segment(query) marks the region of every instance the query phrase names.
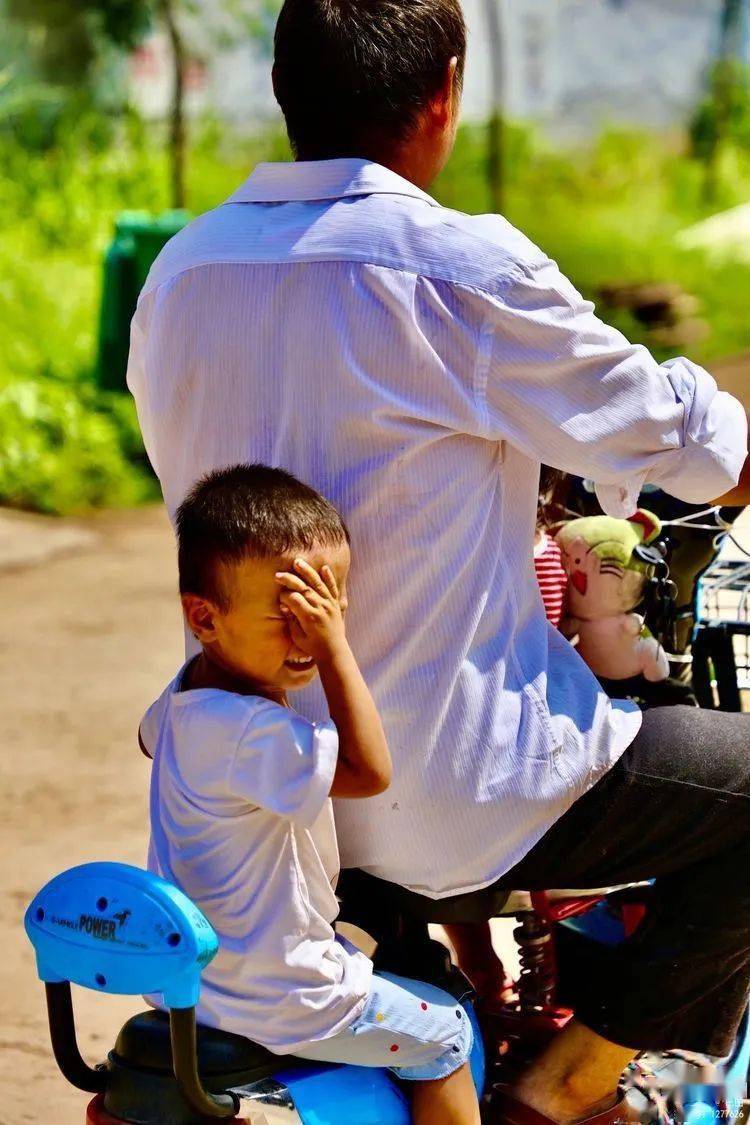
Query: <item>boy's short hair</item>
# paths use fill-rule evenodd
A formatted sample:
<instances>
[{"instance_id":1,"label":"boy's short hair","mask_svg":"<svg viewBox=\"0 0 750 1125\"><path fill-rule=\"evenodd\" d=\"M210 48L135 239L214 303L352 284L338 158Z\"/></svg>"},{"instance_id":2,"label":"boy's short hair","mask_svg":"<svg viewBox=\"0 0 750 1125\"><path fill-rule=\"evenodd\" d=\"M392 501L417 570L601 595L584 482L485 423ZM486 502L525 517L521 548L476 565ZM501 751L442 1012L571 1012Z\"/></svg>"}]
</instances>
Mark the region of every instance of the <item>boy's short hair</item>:
<instances>
[{"instance_id":1,"label":"boy's short hair","mask_svg":"<svg viewBox=\"0 0 750 1125\"><path fill-rule=\"evenodd\" d=\"M335 507L319 493L284 470L257 464L242 464L211 472L198 481L178 509L176 518L180 593L205 597L224 609L228 608L228 597L219 580L217 564L237 563L246 558L269 559L294 551L310 551L315 545L336 546L350 541L348 529Z\"/></svg>"}]
</instances>

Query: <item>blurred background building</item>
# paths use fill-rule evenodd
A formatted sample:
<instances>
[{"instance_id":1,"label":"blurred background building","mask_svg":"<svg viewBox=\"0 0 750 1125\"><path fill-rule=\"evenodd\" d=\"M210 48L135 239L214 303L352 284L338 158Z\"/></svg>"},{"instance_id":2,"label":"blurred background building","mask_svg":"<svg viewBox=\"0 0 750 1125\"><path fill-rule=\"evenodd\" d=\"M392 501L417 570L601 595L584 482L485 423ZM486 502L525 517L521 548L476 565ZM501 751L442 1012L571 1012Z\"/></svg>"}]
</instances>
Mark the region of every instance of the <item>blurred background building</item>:
<instances>
[{"instance_id":1,"label":"blurred background building","mask_svg":"<svg viewBox=\"0 0 750 1125\"><path fill-rule=\"evenodd\" d=\"M463 113L467 121L485 121L492 109L492 38L488 12L490 3L496 7L502 32L500 64L505 112L515 119L539 123L556 138L577 140L592 135L604 125L634 122L657 129L683 125L700 93L708 68L720 51L723 0L463 0L470 36ZM271 31L241 42L214 42L202 52L200 28L222 26L222 0L200 0L200 15L191 17L193 53L187 75L187 108L194 114L211 108L237 127L253 128L277 113L270 83ZM166 115L171 95L170 45L165 31L155 30L129 57L129 88L133 101L149 119ZM739 56L750 59L750 22L745 5L740 13Z\"/></svg>"}]
</instances>

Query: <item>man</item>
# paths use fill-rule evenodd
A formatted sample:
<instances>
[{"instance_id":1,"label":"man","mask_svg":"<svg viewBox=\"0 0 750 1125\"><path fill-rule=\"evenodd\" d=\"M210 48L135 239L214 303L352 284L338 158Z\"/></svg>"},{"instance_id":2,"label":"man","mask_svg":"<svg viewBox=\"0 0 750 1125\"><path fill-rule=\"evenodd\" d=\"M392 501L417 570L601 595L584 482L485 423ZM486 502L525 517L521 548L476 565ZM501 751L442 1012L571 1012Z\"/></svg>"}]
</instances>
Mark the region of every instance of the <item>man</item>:
<instances>
[{"instance_id":1,"label":"man","mask_svg":"<svg viewBox=\"0 0 750 1125\"><path fill-rule=\"evenodd\" d=\"M224 205L200 218L169 244L151 271L134 320L129 378L148 450L171 514L199 475L220 465L257 460L285 467L329 496L345 512L356 546L350 621L352 644L380 709L394 760L394 785L381 797L337 806L342 862L437 898L490 886L595 886L659 876L649 926L634 939L612 991L587 1008L525 1075L504 1109L507 1122L615 1121L628 1111L613 1104L618 1076L637 1049L681 1047L720 1054L730 1047L750 983L750 901L744 881L750 850L750 718L675 709L641 715L628 703L610 703L571 647L546 623L531 563L540 461L595 480L606 511L629 516L644 482L654 482L684 500L701 502L736 486L748 448L745 412L687 359L662 365L604 324L547 257L499 216L471 217L441 209L425 191L450 154L455 134L465 51L465 29L458 0L285 0L276 32L274 82L297 162L261 165ZM305 710L313 718L321 714L321 698L309 696Z\"/></svg>"}]
</instances>

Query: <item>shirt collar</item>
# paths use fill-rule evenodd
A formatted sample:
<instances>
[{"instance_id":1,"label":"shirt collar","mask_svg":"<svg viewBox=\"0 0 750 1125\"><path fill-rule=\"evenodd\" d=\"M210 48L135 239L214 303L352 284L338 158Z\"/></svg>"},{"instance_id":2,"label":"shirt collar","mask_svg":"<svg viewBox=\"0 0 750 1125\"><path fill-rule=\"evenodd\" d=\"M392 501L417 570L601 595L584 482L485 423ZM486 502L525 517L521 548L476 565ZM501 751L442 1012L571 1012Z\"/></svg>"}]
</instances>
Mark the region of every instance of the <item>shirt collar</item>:
<instances>
[{"instance_id":1,"label":"shirt collar","mask_svg":"<svg viewBox=\"0 0 750 1125\"><path fill-rule=\"evenodd\" d=\"M434 199L415 185L384 166L361 159L341 158L329 160L274 163L260 163L241 187L230 196L226 203L309 201L378 194L409 196L433 206L440 206Z\"/></svg>"}]
</instances>

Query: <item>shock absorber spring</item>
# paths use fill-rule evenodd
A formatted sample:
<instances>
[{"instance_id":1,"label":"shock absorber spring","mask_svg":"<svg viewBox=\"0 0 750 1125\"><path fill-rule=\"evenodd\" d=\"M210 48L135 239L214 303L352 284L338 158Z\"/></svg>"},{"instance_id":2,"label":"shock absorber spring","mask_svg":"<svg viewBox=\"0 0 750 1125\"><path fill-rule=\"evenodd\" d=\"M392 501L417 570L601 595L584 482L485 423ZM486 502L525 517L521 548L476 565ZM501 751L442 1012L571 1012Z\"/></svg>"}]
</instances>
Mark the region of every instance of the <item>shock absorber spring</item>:
<instances>
[{"instance_id":1,"label":"shock absorber spring","mask_svg":"<svg viewBox=\"0 0 750 1125\"><path fill-rule=\"evenodd\" d=\"M556 971L552 927L533 911L526 911L518 915L520 924L514 931L514 937L519 947L520 975L518 985L519 1007L522 1014L538 1013L553 1008L556 980Z\"/></svg>"}]
</instances>

